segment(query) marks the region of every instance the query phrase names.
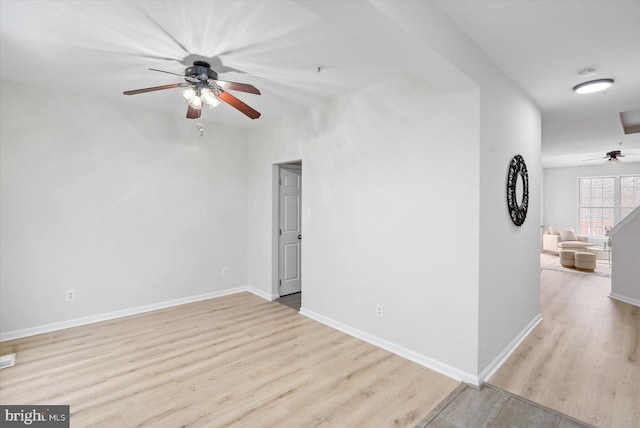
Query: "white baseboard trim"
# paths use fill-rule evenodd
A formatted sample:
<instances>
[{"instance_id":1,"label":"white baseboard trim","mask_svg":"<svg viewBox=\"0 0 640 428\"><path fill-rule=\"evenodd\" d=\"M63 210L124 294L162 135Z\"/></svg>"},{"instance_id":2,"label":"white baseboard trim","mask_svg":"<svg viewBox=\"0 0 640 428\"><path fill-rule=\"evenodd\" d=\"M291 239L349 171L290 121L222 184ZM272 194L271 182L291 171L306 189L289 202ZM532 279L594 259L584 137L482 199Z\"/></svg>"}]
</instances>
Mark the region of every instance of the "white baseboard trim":
<instances>
[{"instance_id":1,"label":"white baseboard trim","mask_svg":"<svg viewBox=\"0 0 640 428\"><path fill-rule=\"evenodd\" d=\"M527 325L513 340L481 373L479 377L480 382L483 383L488 382L491 378L506 361L524 340L542 320L542 315L538 314Z\"/></svg>"},{"instance_id":2,"label":"white baseboard trim","mask_svg":"<svg viewBox=\"0 0 640 428\"><path fill-rule=\"evenodd\" d=\"M332 319L314 312L305 308L301 308L299 313L304 316L319 322L344 333L359 339L421 365L458 381L466 383L476 387L480 387L480 381L478 377L421 354L391 342Z\"/></svg>"},{"instance_id":3,"label":"white baseboard trim","mask_svg":"<svg viewBox=\"0 0 640 428\"><path fill-rule=\"evenodd\" d=\"M639 300L626 296L611 292L609 295L610 298L626 303L636 306L640 307L640 300Z\"/></svg>"},{"instance_id":4,"label":"white baseboard trim","mask_svg":"<svg viewBox=\"0 0 640 428\"><path fill-rule=\"evenodd\" d=\"M246 290L247 291L252 293L264 299L271 301L277 300L280 296L277 294L271 294L250 286L248 286Z\"/></svg>"},{"instance_id":5,"label":"white baseboard trim","mask_svg":"<svg viewBox=\"0 0 640 428\"><path fill-rule=\"evenodd\" d=\"M117 311L48 324L40 326L0 333L0 342L22 338L65 329L123 317L152 311L185 304L234 294L249 291L255 294L250 287L246 286L181 298Z\"/></svg>"}]
</instances>

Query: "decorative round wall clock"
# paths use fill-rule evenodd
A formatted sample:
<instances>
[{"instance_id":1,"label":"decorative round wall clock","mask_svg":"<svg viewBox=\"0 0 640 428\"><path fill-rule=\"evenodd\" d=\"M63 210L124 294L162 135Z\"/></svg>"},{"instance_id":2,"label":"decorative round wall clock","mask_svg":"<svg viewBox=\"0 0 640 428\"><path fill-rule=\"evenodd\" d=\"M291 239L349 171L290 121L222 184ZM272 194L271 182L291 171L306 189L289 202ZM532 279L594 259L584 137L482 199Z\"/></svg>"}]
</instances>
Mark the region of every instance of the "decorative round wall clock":
<instances>
[{"instance_id":1,"label":"decorative round wall clock","mask_svg":"<svg viewBox=\"0 0 640 428\"><path fill-rule=\"evenodd\" d=\"M516 155L510 161L507 179L507 201L509 213L512 220L516 226L520 226L524 223L527 213L529 198L528 174L526 165L521 155ZM523 195L520 201L518 195L518 183L521 183L520 188Z\"/></svg>"}]
</instances>

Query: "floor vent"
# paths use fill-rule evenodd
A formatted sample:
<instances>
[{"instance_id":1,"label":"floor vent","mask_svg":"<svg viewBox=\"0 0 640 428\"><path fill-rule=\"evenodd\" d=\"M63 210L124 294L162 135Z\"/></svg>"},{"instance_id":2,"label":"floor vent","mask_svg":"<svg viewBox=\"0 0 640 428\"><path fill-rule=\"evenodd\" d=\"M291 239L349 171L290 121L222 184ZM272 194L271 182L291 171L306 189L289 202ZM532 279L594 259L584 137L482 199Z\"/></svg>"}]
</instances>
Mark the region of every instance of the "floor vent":
<instances>
[{"instance_id":1,"label":"floor vent","mask_svg":"<svg viewBox=\"0 0 640 428\"><path fill-rule=\"evenodd\" d=\"M15 353L14 353L12 354L11 354L0 356L0 369L2 369L10 367L14 365L15 365Z\"/></svg>"}]
</instances>

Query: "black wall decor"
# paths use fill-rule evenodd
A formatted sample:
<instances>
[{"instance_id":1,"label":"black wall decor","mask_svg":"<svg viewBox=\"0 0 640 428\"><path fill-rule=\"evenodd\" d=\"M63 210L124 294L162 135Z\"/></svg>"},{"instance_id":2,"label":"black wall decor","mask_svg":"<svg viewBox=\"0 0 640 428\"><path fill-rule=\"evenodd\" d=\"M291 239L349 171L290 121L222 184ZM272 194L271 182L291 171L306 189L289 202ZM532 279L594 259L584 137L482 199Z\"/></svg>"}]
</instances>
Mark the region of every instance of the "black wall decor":
<instances>
[{"instance_id":1,"label":"black wall decor","mask_svg":"<svg viewBox=\"0 0 640 428\"><path fill-rule=\"evenodd\" d=\"M507 178L507 201L509 213L512 220L516 226L520 226L524 223L527 213L529 198L528 174L526 165L522 156L520 155L515 155L511 160L509 166ZM519 175L522 179L523 187L523 194L521 203L517 200L516 191Z\"/></svg>"}]
</instances>

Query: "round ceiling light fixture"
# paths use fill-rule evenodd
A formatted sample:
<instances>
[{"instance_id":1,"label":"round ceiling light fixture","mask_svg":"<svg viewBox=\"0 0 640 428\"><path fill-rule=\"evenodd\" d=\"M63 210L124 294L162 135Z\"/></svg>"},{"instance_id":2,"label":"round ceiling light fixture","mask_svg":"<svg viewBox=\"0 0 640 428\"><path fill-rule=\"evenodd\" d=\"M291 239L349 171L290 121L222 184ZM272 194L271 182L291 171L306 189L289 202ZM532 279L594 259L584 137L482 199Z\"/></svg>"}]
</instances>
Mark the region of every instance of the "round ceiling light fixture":
<instances>
[{"instance_id":1,"label":"round ceiling light fixture","mask_svg":"<svg viewBox=\"0 0 640 428\"><path fill-rule=\"evenodd\" d=\"M607 78L601 79L593 80L581 83L573 87L573 91L578 94L587 94L601 91L605 90L609 88L614 84L614 79Z\"/></svg>"}]
</instances>

